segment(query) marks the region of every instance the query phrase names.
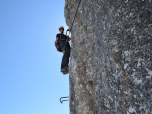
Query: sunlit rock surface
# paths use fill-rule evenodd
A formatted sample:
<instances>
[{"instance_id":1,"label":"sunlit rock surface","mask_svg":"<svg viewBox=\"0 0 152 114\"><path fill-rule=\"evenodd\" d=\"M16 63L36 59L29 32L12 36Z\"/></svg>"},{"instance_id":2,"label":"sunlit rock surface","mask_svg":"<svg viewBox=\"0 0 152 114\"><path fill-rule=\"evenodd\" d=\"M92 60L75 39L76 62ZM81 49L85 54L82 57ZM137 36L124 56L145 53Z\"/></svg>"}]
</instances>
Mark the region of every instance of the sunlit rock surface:
<instances>
[{"instance_id":1,"label":"sunlit rock surface","mask_svg":"<svg viewBox=\"0 0 152 114\"><path fill-rule=\"evenodd\" d=\"M72 38L71 45L72 43L70 66L69 81L70 79L70 114L152 114L152 1L150 0L81 0L81 2L75 22L72 31ZM65 16L67 24L70 28L79 0L66 0L65 9Z\"/></svg>"}]
</instances>

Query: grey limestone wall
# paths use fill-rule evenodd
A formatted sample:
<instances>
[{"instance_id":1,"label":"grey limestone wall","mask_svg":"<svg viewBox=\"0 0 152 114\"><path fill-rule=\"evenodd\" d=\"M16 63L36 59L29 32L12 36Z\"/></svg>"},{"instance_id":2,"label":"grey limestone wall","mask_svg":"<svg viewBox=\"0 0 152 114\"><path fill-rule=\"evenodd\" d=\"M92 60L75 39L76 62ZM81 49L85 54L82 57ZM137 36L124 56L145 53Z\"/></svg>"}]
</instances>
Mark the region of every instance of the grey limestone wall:
<instances>
[{"instance_id":1,"label":"grey limestone wall","mask_svg":"<svg viewBox=\"0 0 152 114\"><path fill-rule=\"evenodd\" d=\"M71 52L69 80L70 80L70 114L152 114L152 1L150 0L81 0L81 2L75 22L72 31ZM76 10L77 5L80 0L66 0L65 9L65 16L67 25L70 27Z\"/></svg>"}]
</instances>

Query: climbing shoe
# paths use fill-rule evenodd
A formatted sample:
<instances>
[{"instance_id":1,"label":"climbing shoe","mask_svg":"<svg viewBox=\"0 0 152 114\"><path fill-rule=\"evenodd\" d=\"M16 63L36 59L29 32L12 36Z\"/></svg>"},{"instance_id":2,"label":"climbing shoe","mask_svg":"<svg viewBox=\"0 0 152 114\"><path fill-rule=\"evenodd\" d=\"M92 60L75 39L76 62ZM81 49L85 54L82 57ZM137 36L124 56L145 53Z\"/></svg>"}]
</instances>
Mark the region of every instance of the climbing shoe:
<instances>
[{"instance_id":1,"label":"climbing shoe","mask_svg":"<svg viewBox=\"0 0 152 114\"><path fill-rule=\"evenodd\" d=\"M66 67L62 69L61 68L61 73L62 71L64 75L65 74L69 73L69 67L68 66Z\"/></svg>"},{"instance_id":2,"label":"climbing shoe","mask_svg":"<svg viewBox=\"0 0 152 114\"><path fill-rule=\"evenodd\" d=\"M63 72L64 75L68 74L68 72Z\"/></svg>"}]
</instances>

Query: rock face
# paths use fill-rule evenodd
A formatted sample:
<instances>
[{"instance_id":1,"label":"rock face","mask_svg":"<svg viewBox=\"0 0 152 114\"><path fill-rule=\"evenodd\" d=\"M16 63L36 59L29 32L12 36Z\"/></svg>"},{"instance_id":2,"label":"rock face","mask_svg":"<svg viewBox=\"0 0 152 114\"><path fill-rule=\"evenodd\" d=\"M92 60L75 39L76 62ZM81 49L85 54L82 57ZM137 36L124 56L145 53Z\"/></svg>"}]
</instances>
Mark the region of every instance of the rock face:
<instances>
[{"instance_id":1,"label":"rock face","mask_svg":"<svg viewBox=\"0 0 152 114\"><path fill-rule=\"evenodd\" d=\"M152 1L150 0L81 0L81 2L74 25L72 31L70 70L69 76L70 84L70 114L152 114ZM66 0L65 9L65 16L67 24L70 28L79 0Z\"/></svg>"}]
</instances>

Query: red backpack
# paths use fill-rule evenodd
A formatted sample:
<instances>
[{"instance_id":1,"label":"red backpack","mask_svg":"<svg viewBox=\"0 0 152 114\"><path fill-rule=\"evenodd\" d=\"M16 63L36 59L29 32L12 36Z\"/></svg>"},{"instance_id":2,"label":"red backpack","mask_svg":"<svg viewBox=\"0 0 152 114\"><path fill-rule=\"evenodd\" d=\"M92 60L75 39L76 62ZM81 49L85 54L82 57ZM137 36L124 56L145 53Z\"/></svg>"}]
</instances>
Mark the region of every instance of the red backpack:
<instances>
[{"instance_id":1,"label":"red backpack","mask_svg":"<svg viewBox=\"0 0 152 114\"><path fill-rule=\"evenodd\" d=\"M55 46L57 50L57 51L62 52L61 48L60 47L60 41L58 39L57 43L55 40Z\"/></svg>"}]
</instances>

